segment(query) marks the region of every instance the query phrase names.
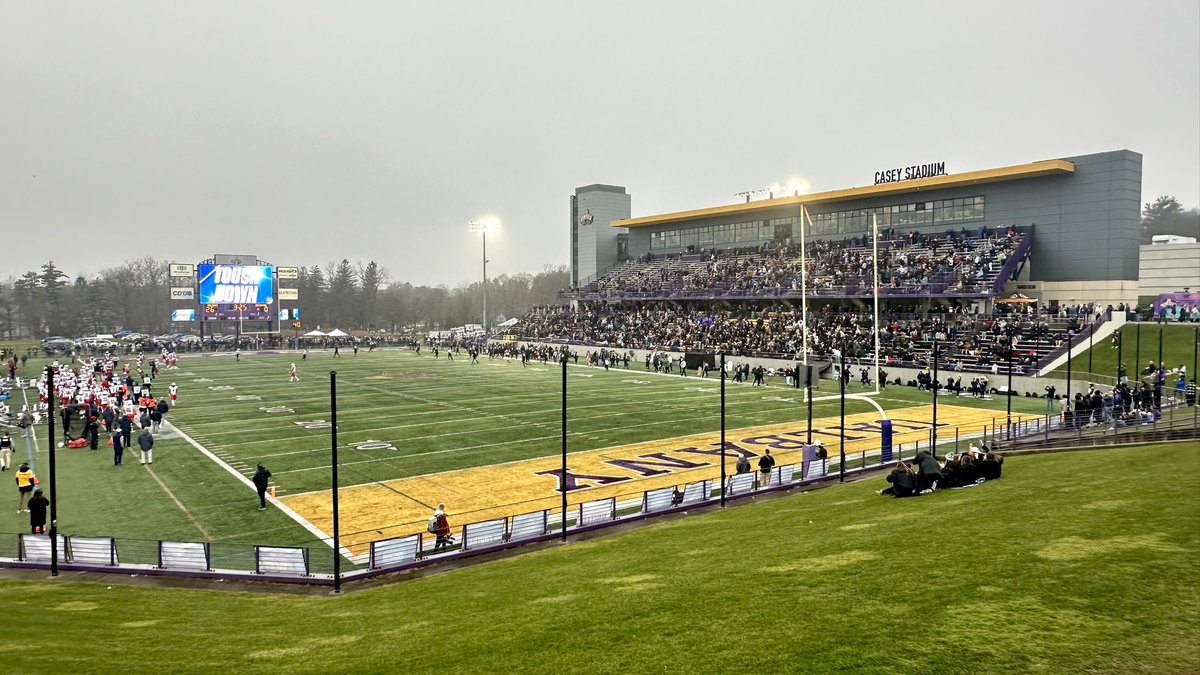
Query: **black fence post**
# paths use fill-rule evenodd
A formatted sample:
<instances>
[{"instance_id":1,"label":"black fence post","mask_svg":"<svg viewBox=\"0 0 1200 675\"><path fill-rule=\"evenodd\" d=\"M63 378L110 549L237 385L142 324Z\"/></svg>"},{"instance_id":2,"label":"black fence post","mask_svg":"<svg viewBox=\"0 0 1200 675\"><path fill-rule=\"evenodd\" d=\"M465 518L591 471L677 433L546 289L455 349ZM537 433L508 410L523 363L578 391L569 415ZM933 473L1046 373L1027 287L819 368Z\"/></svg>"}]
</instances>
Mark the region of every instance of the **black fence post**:
<instances>
[{"instance_id":1,"label":"black fence post","mask_svg":"<svg viewBox=\"0 0 1200 675\"><path fill-rule=\"evenodd\" d=\"M1135 347L1135 373L1140 367L1140 340L1141 324L1140 317L1137 317Z\"/></svg>"},{"instance_id":2,"label":"black fence post","mask_svg":"<svg viewBox=\"0 0 1200 675\"><path fill-rule=\"evenodd\" d=\"M1006 425L1006 436L1007 440L1011 440L1012 436L1012 425L1011 414L1013 391L1013 332L1010 325L1007 331L1007 362L1008 374L1007 378Z\"/></svg>"},{"instance_id":3,"label":"black fence post","mask_svg":"<svg viewBox=\"0 0 1200 675\"><path fill-rule=\"evenodd\" d=\"M340 537L339 502L339 477L338 470L339 466L337 433L338 429L337 416L336 377L336 371L331 370L329 374L330 380L330 411L331 433L331 473L332 495L334 578L334 593L341 593L341 560Z\"/></svg>"},{"instance_id":4,"label":"black fence post","mask_svg":"<svg viewBox=\"0 0 1200 675\"><path fill-rule=\"evenodd\" d=\"M1068 400L1068 409L1070 409L1072 404L1071 394L1072 386L1072 357L1073 337L1068 330L1067 343L1067 387L1066 396Z\"/></svg>"},{"instance_id":5,"label":"black fence post","mask_svg":"<svg viewBox=\"0 0 1200 675\"><path fill-rule=\"evenodd\" d=\"M51 576L55 577L59 575L58 562L57 503L55 452L56 448L55 425L56 404L58 399L54 386L54 370L52 366L47 366L48 417L47 422L48 426L50 513L50 524L49 533L51 548Z\"/></svg>"},{"instance_id":6,"label":"black fence post","mask_svg":"<svg viewBox=\"0 0 1200 675\"><path fill-rule=\"evenodd\" d=\"M562 492L561 501L561 539L564 543L567 538L567 518L568 504L567 487L568 483L567 474L567 357L565 353L561 361L561 482Z\"/></svg>"},{"instance_id":7,"label":"black fence post","mask_svg":"<svg viewBox=\"0 0 1200 675\"><path fill-rule=\"evenodd\" d=\"M939 387L938 383L939 347L937 338L935 334L933 342L932 358L933 356L932 369L932 420L930 440L930 453L936 456L938 400L937 401Z\"/></svg>"},{"instance_id":8,"label":"black fence post","mask_svg":"<svg viewBox=\"0 0 1200 675\"><path fill-rule=\"evenodd\" d=\"M720 488L720 504L723 508L726 504L726 380L725 354L722 350L720 355L720 433L721 455ZM711 492L706 497L711 497Z\"/></svg>"},{"instance_id":9,"label":"black fence post","mask_svg":"<svg viewBox=\"0 0 1200 675\"><path fill-rule=\"evenodd\" d=\"M839 481L844 483L845 471L845 431L844 427L845 417L845 385L846 381L845 372L845 358L844 351L839 351L840 365L839 375L840 387L840 420L839 425L840 447L840 456Z\"/></svg>"}]
</instances>

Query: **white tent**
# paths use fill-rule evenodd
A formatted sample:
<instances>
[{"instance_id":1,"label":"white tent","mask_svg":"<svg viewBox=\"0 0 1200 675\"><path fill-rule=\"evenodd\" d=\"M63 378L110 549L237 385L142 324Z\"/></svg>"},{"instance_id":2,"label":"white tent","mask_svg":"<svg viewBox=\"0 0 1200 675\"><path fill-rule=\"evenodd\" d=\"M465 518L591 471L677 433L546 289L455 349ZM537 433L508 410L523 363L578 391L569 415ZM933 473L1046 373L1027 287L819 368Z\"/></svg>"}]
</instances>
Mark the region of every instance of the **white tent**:
<instances>
[{"instance_id":1,"label":"white tent","mask_svg":"<svg viewBox=\"0 0 1200 675\"><path fill-rule=\"evenodd\" d=\"M335 329L325 334L329 337L348 337L348 334L340 330L335 328Z\"/></svg>"},{"instance_id":2,"label":"white tent","mask_svg":"<svg viewBox=\"0 0 1200 675\"><path fill-rule=\"evenodd\" d=\"M319 330L313 330L309 332L304 334L304 337L323 337L327 334Z\"/></svg>"}]
</instances>

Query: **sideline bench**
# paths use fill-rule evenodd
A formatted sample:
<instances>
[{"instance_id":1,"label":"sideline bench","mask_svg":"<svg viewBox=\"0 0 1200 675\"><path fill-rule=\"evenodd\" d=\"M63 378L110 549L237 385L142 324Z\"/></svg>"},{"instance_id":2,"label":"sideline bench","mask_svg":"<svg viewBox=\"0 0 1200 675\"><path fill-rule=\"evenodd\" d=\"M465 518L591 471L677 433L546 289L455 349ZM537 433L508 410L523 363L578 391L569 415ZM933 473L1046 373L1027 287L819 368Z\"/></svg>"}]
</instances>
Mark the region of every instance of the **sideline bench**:
<instances>
[{"instance_id":1,"label":"sideline bench","mask_svg":"<svg viewBox=\"0 0 1200 675\"><path fill-rule=\"evenodd\" d=\"M645 491L643 501L642 512L647 513L666 509L672 507L675 496L675 487L670 487L651 491Z\"/></svg>"},{"instance_id":2,"label":"sideline bench","mask_svg":"<svg viewBox=\"0 0 1200 675\"><path fill-rule=\"evenodd\" d=\"M111 566L118 566L116 545L114 538L72 536L67 537L68 558L73 562L96 565Z\"/></svg>"},{"instance_id":3,"label":"sideline bench","mask_svg":"<svg viewBox=\"0 0 1200 675\"><path fill-rule=\"evenodd\" d=\"M506 536L507 526L507 518L469 524L464 526L461 547L463 551L493 543L503 542Z\"/></svg>"},{"instance_id":4,"label":"sideline bench","mask_svg":"<svg viewBox=\"0 0 1200 675\"><path fill-rule=\"evenodd\" d=\"M211 570L211 556L209 544L192 542L174 542L160 541L158 548L158 567L162 569L192 570L207 571Z\"/></svg>"},{"instance_id":5,"label":"sideline bench","mask_svg":"<svg viewBox=\"0 0 1200 675\"><path fill-rule=\"evenodd\" d=\"M508 540L514 540L535 537L544 535L549 531L547 510L525 514L512 517L509 525Z\"/></svg>"},{"instance_id":6,"label":"sideline bench","mask_svg":"<svg viewBox=\"0 0 1200 675\"><path fill-rule=\"evenodd\" d=\"M406 537L372 542L370 546L369 561L369 568L374 569L395 566L414 561L420 551L421 534L416 534Z\"/></svg>"},{"instance_id":7,"label":"sideline bench","mask_svg":"<svg viewBox=\"0 0 1200 675\"><path fill-rule=\"evenodd\" d=\"M583 526L600 522L608 522L614 520L616 516L616 509L615 498L604 499L581 503L577 526Z\"/></svg>"},{"instance_id":8,"label":"sideline bench","mask_svg":"<svg viewBox=\"0 0 1200 675\"><path fill-rule=\"evenodd\" d=\"M685 504L704 501L708 498L710 490L708 481L699 481L701 482L692 483L685 486L683 502Z\"/></svg>"},{"instance_id":9,"label":"sideline bench","mask_svg":"<svg viewBox=\"0 0 1200 675\"><path fill-rule=\"evenodd\" d=\"M284 547L255 546L256 574L284 574L300 576L310 576L308 554L308 550L304 548Z\"/></svg>"},{"instance_id":10,"label":"sideline bench","mask_svg":"<svg viewBox=\"0 0 1200 675\"><path fill-rule=\"evenodd\" d=\"M51 544L49 535L20 534L19 539L19 560L25 561L50 563L51 559ZM65 539L62 535L59 535L58 549L57 553L59 562L64 563L68 561Z\"/></svg>"},{"instance_id":11,"label":"sideline bench","mask_svg":"<svg viewBox=\"0 0 1200 675\"><path fill-rule=\"evenodd\" d=\"M729 478L728 485L728 493L732 495L740 494L753 491L756 477L756 472L747 472L749 473L737 474Z\"/></svg>"}]
</instances>

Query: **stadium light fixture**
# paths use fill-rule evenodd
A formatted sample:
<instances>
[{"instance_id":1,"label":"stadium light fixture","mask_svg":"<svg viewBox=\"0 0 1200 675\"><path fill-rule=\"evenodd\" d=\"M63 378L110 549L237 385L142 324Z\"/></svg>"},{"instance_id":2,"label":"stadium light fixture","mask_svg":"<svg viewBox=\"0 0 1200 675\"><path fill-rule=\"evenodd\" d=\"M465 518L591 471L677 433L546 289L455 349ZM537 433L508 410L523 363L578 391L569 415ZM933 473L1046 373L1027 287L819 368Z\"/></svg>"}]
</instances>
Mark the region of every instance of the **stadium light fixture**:
<instances>
[{"instance_id":1,"label":"stadium light fixture","mask_svg":"<svg viewBox=\"0 0 1200 675\"><path fill-rule=\"evenodd\" d=\"M483 274L482 287L483 308L482 315L482 323L485 339L488 331L487 314L487 288L488 282L486 269L488 261L486 254L486 237L489 232L498 232L500 224L499 220L493 217L473 220L468 223L468 231L481 233L482 241L483 262L482 269Z\"/></svg>"}]
</instances>

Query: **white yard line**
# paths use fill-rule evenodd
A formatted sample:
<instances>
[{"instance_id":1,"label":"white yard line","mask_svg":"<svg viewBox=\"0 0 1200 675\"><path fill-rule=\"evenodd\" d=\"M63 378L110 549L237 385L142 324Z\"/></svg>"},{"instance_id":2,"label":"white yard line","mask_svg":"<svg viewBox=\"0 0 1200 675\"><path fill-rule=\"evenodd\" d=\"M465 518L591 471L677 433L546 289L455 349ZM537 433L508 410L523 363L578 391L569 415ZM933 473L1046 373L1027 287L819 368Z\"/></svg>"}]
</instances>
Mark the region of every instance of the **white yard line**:
<instances>
[{"instance_id":1,"label":"white yard line","mask_svg":"<svg viewBox=\"0 0 1200 675\"><path fill-rule=\"evenodd\" d=\"M257 489L250 479L207 449L171 423L164 420L163 424L172 428L181 438L252 490L257 494ZM332 541L324 532L274 497L268 496L269 501L325 544L333 547ZM343 554L348 556L348 551Z\"/></svg>"},{"instance_id":2,"label":"white yard line","mask_svg":"<svg viewBox=\"0 0 1200 675\"><path fill-rule=\"evenodd\" d=\"M210 534L185 506L180 501L176 496L157 475L148 464L144 464L143 466L154 480L173 502L185 515L201 534L207 542L211 542L212 538Z\"/></svg>"}]
</instances>

